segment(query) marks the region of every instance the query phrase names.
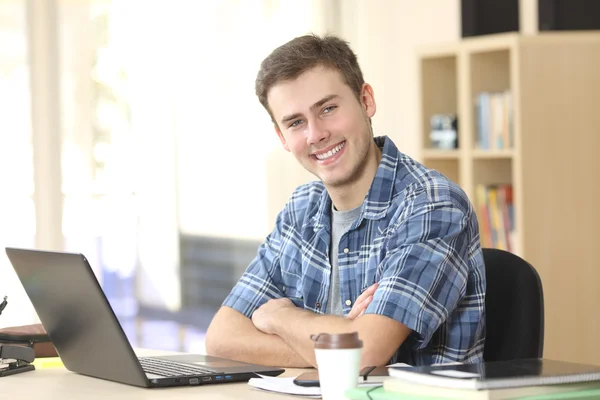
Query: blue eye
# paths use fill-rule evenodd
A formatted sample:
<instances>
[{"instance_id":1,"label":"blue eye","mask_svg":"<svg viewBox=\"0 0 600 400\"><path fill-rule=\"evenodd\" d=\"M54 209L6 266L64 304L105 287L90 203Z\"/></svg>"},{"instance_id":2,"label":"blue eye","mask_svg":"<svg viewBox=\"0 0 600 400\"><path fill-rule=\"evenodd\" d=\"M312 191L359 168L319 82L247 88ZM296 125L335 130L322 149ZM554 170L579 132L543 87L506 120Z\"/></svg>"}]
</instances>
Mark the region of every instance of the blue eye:
<instances>
[{"instance_id":1,"label":"blue eye","mask_svg":"<svg viewBox=\"0 0 600 400\"><path fill-rule=\"evenodd\" d=\"M302 121L303 120L296 120L290 124L289 127L289 128L293 128L299 125Z\"/></svg>"},{"instance_id":2,"label":"blue eye","mask_svg":"<svg viewBox=\"0 0 600 400\"><path fill-rule=\"evenodd\" d=\"M331 105L333 106L329 106L324 109L323 108L323 113L329 113L331 112L336 108L338 107L336 106Z\"/></svg>"}]
</instances>

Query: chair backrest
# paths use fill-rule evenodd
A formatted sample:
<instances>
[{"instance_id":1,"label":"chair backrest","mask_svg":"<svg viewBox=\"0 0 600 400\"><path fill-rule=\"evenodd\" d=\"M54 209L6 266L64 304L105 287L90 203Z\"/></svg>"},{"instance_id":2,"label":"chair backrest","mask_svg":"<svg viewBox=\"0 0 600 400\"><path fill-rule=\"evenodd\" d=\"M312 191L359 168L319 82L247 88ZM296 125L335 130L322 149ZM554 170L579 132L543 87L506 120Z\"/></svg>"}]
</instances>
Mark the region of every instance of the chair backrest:
<instances>
[{"instance_id":1,"label":"chair backrest","mask_svg":"<svg viewBox=\"0 0 600 400\"><path fill-rule=\"evenodd\" d=\"M540 278L533 266L515 254L501 250L484 248L483 254L486 270L486 339L484 349L484 361L496 361L529 358L541 358L543 353L544 335L544 307L542 283Z\"/></svg>"}]
</instances>

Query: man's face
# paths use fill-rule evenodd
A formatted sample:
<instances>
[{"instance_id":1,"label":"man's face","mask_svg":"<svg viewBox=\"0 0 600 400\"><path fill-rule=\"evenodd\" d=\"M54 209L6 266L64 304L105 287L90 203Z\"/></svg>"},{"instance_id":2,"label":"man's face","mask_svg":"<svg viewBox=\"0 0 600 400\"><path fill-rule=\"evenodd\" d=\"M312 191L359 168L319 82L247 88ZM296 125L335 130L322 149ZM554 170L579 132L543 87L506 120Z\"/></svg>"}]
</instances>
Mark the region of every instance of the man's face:
<instances>
[{"instance_id":1,"label":"man's face","mask_svg":"<svg viewBox=\"0 0 600 400\"><path fill-rule=\"evenodd\" d=\"M286 150L291 152L304 168L322 180L327 187L334 188L351 184L360 178L368 159L369 150L374 146L369 120L375 113L375 104L371 87L367 84L363 85L360 103L350 88L344 81L342 75L336 70L324 68L319 66L305 72L295 79L281 82L272 87L267 96L269 106L276 124L276 130Z\"/></svg>"}]
</instances>

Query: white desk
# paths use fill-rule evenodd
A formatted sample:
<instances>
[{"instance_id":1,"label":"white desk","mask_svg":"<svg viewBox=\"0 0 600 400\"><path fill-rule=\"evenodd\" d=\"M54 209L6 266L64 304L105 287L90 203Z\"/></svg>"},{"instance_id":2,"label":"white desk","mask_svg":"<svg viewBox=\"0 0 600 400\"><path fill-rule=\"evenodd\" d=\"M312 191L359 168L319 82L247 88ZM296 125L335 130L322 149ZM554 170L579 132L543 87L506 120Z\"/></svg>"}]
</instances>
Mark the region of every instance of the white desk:
<instances>
[{"instance_id":1,"label":"white desk","mask_svg":"<svg viewBox=\"0 0 600 400\"><path fill-rule=\"evenodd\" d=\"M263 400L298 399L298 397L265 392L252 388L246 383L232 383L164 388L142 388L85 376L71 372L63 367L40 369L6 377L0 378L0 397L10 399L107 399L111 400L124 399L192 399L199 400L204 399L225 400L234 399ZM143 350L135 350L139 356L174 354L170 352ZM283 376L295 376L306 370L287 369Z\"/></svg>"}]
</instances>

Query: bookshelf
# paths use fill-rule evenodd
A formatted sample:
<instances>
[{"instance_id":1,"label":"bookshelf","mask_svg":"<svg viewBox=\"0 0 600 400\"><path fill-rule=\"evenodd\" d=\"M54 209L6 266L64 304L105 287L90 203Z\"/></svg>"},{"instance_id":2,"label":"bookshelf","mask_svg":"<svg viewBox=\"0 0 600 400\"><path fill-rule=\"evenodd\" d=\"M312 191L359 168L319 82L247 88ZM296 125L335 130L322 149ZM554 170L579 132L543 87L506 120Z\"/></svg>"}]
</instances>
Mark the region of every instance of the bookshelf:
<instances>
[{"instance_id":1,"label":"bookshelf","mask_svg":"<svg viewBox=\"0 0 600 400\"><path fill-rule=\"evenodd\" d=\"M476 207L482 238L487 247L507 248L530 262L540 274L545 290L545 357L579 362L598 363L600 359L600 269L600 258L596 255L600 242L600 207L596 204L600 195L600 163L598 156L600 149L600 32L549 32L529 37L513 33L467 38L457 42L425 47L418 50L420 129L423 144L421 158L424 164L443 173L462 187ZM436 114L456 114L458 121L458 147L453 149L435 149L430 136L430 117Z\"/></svg>"}]
</instances>

